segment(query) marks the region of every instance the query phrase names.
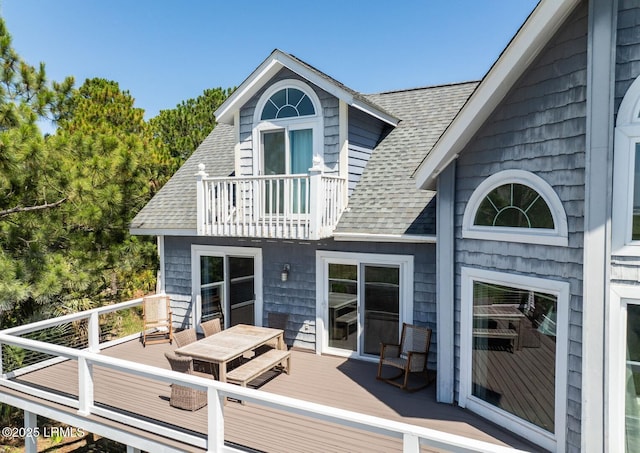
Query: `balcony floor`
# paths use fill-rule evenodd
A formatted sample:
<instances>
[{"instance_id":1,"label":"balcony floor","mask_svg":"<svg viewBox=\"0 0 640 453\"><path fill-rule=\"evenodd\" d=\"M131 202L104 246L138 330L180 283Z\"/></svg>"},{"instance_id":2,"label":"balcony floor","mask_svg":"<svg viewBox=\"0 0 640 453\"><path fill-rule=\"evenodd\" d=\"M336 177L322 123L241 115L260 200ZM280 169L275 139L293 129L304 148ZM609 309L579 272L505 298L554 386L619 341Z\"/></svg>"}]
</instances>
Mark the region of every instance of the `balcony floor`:
<instances>
[{"instance_id":1,"label":"balcony floor","mask_svg":"<svg viewBox=\"0 0 640 453\"><path fill-rule=\"evenodd\" d=\"M435 402L435 384L420 392L408 393L375 379L377 364L330 356L319 356L309 352L294 350L292 354L292 370L290 375L280 374L260 387L264 391L416 425L530 451L536 447L477 416L456 406ZM225 441L260 451L346 452L401 451L401 441L299 416L292 415L249 403L243 405L230 401L225 407ZM170 388L166 383L140 378L132 380L131 376L112 370L94 367L95 404L107 406L151 420L160 419L163 423L179 426L190 432L206 433L206 408L193 413L169 407ZM77 392L77 369L75 361L68 361L18 377L20 381L71 395ZM176 348L168 344L149 345L144 349L139 341L131 341L102 351L106 355L169 369L164 352ZM203 451L182 444L187 451ZM140 434L140 429L125 427L129 431ZM0 387L0 392L19 393ZM156 434L148 433L147 437L158 439ZM167 443L176 446L175 441Z\"/></svg>"}]
</instances>

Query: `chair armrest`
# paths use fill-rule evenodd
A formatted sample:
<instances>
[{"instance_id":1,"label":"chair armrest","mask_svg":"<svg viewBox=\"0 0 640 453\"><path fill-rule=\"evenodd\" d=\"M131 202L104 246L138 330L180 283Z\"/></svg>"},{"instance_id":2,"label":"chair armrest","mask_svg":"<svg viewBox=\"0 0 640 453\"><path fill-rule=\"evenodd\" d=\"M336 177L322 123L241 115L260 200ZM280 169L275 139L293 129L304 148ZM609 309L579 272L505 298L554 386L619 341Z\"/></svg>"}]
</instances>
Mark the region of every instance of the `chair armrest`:
<instances>
[{"instance_id":1,"label":"chair armrest","mask_svg":"<svg viewBox=\"0 0 640 453\"><path fill-rule=\"evenodd\" d=\"M400 352L400 345L398 344L385 343L381 343L381 348L380 357L383 358L388 356L397 357L399 356Z\"/></svg>"},{"instance_id":2,"label":"chair armrest","mask_svg":"<svg viewBox=\"0 0 640 453\"><path fill-rule=\"evenodd\" d=\"M428 354L427 352L419 351L409 351L407 355L407 365L410 370L416 371L416 369L425 368L426 366Z\"/></svg>"}]
</instances>

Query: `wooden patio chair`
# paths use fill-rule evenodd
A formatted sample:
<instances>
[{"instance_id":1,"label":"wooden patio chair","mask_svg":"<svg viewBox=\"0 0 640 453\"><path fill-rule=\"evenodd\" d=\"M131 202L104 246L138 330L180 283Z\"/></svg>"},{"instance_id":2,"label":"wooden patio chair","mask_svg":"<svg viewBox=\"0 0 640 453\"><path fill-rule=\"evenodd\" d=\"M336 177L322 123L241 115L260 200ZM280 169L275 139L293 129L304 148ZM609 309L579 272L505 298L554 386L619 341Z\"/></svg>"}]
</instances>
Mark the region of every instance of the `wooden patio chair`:
<instances>
[{"instance_id":1,"label":"wooden patio chair","mask_svg":"<svg viewBox=\"0 0 640 453\"><path fill-rule=\"evenodd\" d=\"M428 371L427 364L431 335L431 329L403 323L400 344L381 344L381 349L378 370L376 378L411 392L427 387L431 382ZM386 378L382 376L383 365L385 365L400 369L400 373L392 377ZM412 372L419 375L425 380L424 384L414 387L409 387L409 378ZM402 381L396 381L402 377Z\"/></svg>"},{"instance_id":2,"label":"wooden patio chair","mask_svg":"<svg viewBox=\"0 0 640 453\"><path fill-rule=\"evenodd\" d=\"M143 297L143 322L142 339L143 345L168 342L172 343L173 339L172 318L172 314L170 308L170 296L164 295L152 295Z\"/></svg>"},{"instance_id":3,"label":"wooden patio chair","mask_svg":"<svg viewBox=\"0 0 640 453\"><path fill-rule=\"evenodd\" d=\"M170 406L186 410L194 411L204 407L207 403L207 392L184 386L177 384L171 384ZM172 352L166 352L165 355L173 371L189 374L194 374L193 362L192 358L178 356Z\"/></svg>"},{"instance_id":4,"label":"wooden patio chair","mask_svg":"<svg viewBox=\"0 0 640 453\"><path fill-rule=\"evenodd\" d=\"M220 318L215 318L208 321L201 323L200 326L203 332L205 337L208 337L222 331L222 327Z\"/></svg>"}]
</instances>

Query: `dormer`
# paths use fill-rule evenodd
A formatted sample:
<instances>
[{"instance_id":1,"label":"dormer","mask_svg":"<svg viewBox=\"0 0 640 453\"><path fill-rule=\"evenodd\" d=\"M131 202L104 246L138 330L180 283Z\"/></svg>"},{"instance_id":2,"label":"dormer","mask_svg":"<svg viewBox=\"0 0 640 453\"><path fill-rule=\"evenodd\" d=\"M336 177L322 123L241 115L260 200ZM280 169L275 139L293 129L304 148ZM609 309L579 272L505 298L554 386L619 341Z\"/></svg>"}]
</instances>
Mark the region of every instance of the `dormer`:
<instances>
[{"instance_id":1,"label":"dormer","mask_svg":"<svg viewBox=\"0 0 640 453\"><path fill-rule=\"evenodd\" d=\"M276 49L238 88L215 112L218 123L233 126L235 133L234 160L234 176L225 178L208 178L206 166L199 172L198 235L277 237L292 239L317 239L330 236L347 204L349 195L355 188L370 154L388 129L397 126L399 120L361 95L294 57Z\"/></svg>"}]
</instances>

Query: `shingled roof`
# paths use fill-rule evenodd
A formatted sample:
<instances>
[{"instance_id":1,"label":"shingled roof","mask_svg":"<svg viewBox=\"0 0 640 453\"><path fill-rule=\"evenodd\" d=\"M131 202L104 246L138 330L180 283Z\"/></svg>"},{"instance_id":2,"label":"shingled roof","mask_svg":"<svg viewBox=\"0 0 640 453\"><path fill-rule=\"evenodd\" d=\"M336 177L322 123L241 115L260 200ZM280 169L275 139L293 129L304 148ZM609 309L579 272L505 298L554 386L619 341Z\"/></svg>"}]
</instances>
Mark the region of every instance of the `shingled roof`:
<instances>
[{"instance_id":1,"label":"shingled roof","mask_svg":"<svg viewBox=\"0 0 640 453\"><path fill-rule=\"evenodd\" d=\"M478 82L464 83L391 92L366 96L373 102L400 118L401 122L376 147L354 192L350 198L348 210L343 214L335 231L338 236L347 233L385 235L435 235L435 192L418 190L412 175L417 167L476 87Z\"/></svg>"},{"instance_id":2,"label":"shingled roof","mask_svg":"<svg viewBox=\"0 0 640 453\"><path fill-rule=\"evenodd\" d=\"M373 105L377 105L402 120L376 147L354 192L350 198L348 210L344 213L336 229L336 235L363 234L386 235L435 235L435 192L416 189L412 174L430 149L476 87L476 82L465 83L384 93L365 96ZM168 182L138 214L131 223L131 233L136 234L160 234L195 235L197 219L196 208L196 175L199 163L204 163L209 176L230 176L234 170L234 151L235 139L233 125L219 124Z\"/></svg>"},{"instance_id":3,"label":"shingled roof","mask_svg":"<svg viewBox=\"0 0 640 453\"><path fill-rule=\"evenodd\" d=\"M162 230L162 234L172 231L177 235L196 234L197 228L196 193L196 174L200 163L205 164L205 171L211 176L223 177L231 175L234 170L234 151L235 139L233 126L218 124L190 157L143 209L134 218L130 227L132 234L154 234Z\"/></svg>"}]
</instances>

